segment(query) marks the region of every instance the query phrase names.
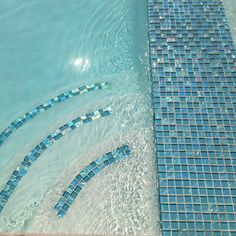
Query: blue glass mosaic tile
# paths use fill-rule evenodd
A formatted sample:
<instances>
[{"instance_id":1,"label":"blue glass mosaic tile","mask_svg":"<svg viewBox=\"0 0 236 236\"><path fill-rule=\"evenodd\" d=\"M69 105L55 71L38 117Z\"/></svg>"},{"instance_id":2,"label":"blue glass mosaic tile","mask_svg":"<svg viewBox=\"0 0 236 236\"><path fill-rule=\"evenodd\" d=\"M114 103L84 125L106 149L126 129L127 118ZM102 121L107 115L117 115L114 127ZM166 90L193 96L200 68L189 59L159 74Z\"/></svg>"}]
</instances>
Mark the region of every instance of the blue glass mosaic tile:
<instances>
[{"instance_id":1,"label":"blue glass mosaic tile","mask_svg":"<svg viewBox=\"0 0 236 236\"><path fill-rule=\"evenodd\" d=\"M222 2L218 0L148 0L149 46L150 67L152 80L152 87L157 164L159 184L159 190L161 225L163 235L236 235L236 112L236 55L232 38Z\"/></svg>"},{"instance_id":2,"label":"blue glass mosaic tile","mask_svg":"<svg viewBox=\"0 0 236 236\"><path fill-rule=\"evenodd\" d=\"M11 176L9 181L6 184L0 193L0 214L9 199L9 198L20 181L22 177L26 175L30 167L43 153L48 148L55 142L68 133L73 130L70 126L69 124L73 123L73 125L77 128L85 123L83 122L86 118L86 116L82 116L64 125L65 129L61 132L61 127L51 134L46 138L38 145L26 156L25 157L20 166L17 167L13 172ZM108 116L111 114L111 109L112 108L108 107L107 108L94 111L90 117L92 120L96 120L96 119ZM73 190L75 186L71 185L71 190ZM75 185L75 181L73 184Z\"/></svg>"},{"instance_id":3,"label":"blue glass mosaic tile","mask_svg":"<svg viewBox=\"0 0 236 236\"><path fill-rule=\"evenodd\" d=\"M107 82L103 82L105 83L96 83L76 88L59 95L52 99L51 99L44 103L38 106L31 111L26 113L21 117L12 122L11 123L4 131L0 133L0 146L4 143L9 136L23 125L45 111L51 108L60 103L64 102L64 101L73 97L87 93L91 91L100 90L105 89L109 87L109 83ZM92 122L90 117L89 119L85 120L84 123ZM74 126L71 128L75 128ZM104 115L103 112L102 115ZM90 115L92 114L87 114Z\"/></svg>"},{"instance_id":4,"label":"blue glass mosaic tile","mask_svg":"<svg viewBox=\"0 0 236 236\"><path fill-rule=\"evenodd\" d=\"M113 163L130 155L131 155L131 149L126 145L123 146L118 148L111 153L111 152L108 153L102 156L84 168L74 179L63 193L61 197L56 204L55 203L54 209L59 217L64 217L66 213L69 209L77 196L82 189L85 183L89 181L90 180L105 167Z\"/></svg>"}]
</instances>

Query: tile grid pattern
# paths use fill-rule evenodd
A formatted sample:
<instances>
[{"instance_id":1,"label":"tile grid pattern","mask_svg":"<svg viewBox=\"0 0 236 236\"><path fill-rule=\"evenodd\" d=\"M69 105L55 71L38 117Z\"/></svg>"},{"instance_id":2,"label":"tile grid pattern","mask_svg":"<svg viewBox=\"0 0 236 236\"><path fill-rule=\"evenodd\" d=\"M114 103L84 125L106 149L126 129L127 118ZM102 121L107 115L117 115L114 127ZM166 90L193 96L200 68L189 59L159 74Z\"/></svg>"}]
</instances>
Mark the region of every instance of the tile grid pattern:
<instances>
[{"instance_id":1,"label":"tile grid pattern","mask_svg":"<svg viewBox=\"0 0 236 236\"><path fill-rule=\"evenodd\" d=\"M236 109L236 55L229 27L227 21L222 2L218 0L148 0L149 41L151 76L153 81L152 86L157 163L160 188L160 199L162 235L180 235L236 235Z\"/></svg>"},{"instance_id":2,"label":"tile grid pattern","mask_svg":"<svg viewBox=\"0 0 236 236\"><path fill-rule=\"evenodd\" d=\"M111 109L112 108L108 107L107 108L98 110L79 117L67 123L48 136L28 154L20 165L12 174L9 180L4 187L0 193L0 213L1 213L9 199L12 194L22 178L22 177L26 175L30 166L55 142L68 133L84 124L89 123L99 118L109 116L111 113Z\"/></svg>"},{"instance_id":3,"label":"tile grid pattern","mask_svg":"<svg viewBox=\"0 0 236 236\"><path fill-rule=\"evenodd\" d=\"M97 90L101 90L109 87L108 81L103 83L95 83L93 84L80 87L70 90L59 95L52 99L51 99L44 103L38 106L31 111L26 113L21 117L12 122L11 123L1 134L0 132L0 147L6 141L9 136L26 123L45 111L48 110L56 105L61 103L73 97L87 93L91 91Z\"/></svg>"},{"instance_id":4,"label":"tile grid pattern","mask_svg":"<svg viewBox=\"0 0 236 236\"><path fill-rule=\"evenodd\" d=\"M116 162L130 155L131 153L131 149L126 145L123 146L111 152L107 153L94 161L84 168L74 179L63 193L61 197L55 205L54 208L57 214L60 218L64 217L67 212L86 183L90 180L104 168L115 162Z\"/></svg>"}]
</instances>

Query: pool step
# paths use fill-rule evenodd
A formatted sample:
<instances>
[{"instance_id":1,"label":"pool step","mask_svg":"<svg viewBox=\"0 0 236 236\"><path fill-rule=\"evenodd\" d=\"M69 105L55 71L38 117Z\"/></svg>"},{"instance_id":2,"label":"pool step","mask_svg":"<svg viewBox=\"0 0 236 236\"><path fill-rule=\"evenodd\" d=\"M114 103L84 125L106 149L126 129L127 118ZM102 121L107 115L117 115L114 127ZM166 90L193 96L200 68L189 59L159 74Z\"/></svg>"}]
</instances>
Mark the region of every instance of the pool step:
<instances>
[{"instance_id":1,"label":"pool step","mask_svg":"<svg viewBox=\"0 0 236 236\"><path fill-rule=\"evenodd\" d=\"M22 117L20 117L12 122L11 123L4 131L0 133L0 148L5 141L6 141L9 136L26 123L45 111L50 109L56 105L61 103L73 97L87 93L91 91L100 90L104 89L109 88L109 84L108 82L105 82L101 83L96 83L76 88L63 93L53 98L38 106L29 112L25 113Z\"/></svg>"},{"instance_id":2,"label":"pool step","mask_svg":"<svg viewBox=\"0 0 236 236\"><path fill-rule=\"evenodd\" d=\"M112 108L108 107L107 108L101 109L95 111L79 117L69 122L62 126L54 132L49 135L44 139L26 156L25 157L20 166L16 168L16 169L12 174L9 180L4 187L0 193L0 214L8 201L8 200L14 191L14 190L19 183L22 177L27 174L28 170L28 169L51 145L62 137L66 134L84 124L90 123L91 122L99 118L109 116L111 113L111 109Z\"/></svg>"},{"instance_id":3,"label":"pool step","mask_svg":"<svg viewBox=\"0 0 236 236\"><path fill-rule=\"evenodd\" d=\"M56 204L55 203L54 209L59 217L62 218L66 213L67 212L77 196L80 192L85 184L90 180L104 168L113 163L130 155L131 155L131 150L128 145L123 145L125 146L120 147L113 151L105 154L94 161L92 162L81 171L73 180L67 188L63 193L61 197Z\"/></svg>"}]
</instances>

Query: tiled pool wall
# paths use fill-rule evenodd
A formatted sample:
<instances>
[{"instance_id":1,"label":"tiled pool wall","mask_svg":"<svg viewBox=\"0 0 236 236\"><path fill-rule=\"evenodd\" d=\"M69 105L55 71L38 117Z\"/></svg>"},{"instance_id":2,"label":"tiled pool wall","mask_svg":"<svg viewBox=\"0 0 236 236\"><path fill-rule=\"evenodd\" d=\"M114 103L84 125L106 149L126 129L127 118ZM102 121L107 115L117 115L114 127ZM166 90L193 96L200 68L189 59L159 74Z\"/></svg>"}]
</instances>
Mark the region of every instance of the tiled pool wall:
<instances>
[{"instance_id":1,"label":"tiled pool wall","mask_svg":"<svg viewBox=\"0 0 236 236\"><path fill-rule=\"evenodd\" d=\"M236 121L235 112L236 92L235 88L236 82L236 55L230 30L222 2L218 0L148 0L148 20L150 68L151 72L157 166L159 186L160 217L161 221L162 235L236 235Z\"/></svg>"}]
</instances>

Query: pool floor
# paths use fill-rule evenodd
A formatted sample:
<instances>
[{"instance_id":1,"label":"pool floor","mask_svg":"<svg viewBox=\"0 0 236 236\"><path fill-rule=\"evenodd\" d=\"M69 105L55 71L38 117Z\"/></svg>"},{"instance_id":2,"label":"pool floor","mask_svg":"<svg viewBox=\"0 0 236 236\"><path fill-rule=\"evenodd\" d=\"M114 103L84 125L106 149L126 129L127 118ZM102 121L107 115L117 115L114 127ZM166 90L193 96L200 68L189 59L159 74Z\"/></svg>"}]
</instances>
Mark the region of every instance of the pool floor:
<instances>
[{"instance_id":1,"label":"pool floor","mask_svg":"<svg viewBox=\"0 0 236 236\"><path fill-rule=\"evenodd\" d=\"M48 142L42 143L49 134L78 117L109 106L112 110L112 114L105 118L90 122L90 118L84 120L88 123L64 135L62 130L54 136L59 139L45 151L41 155L28 170L19 183L4 207L0 215L0 232L116 234L124 234L159 235L156 176L152 121L151 87L147 70L147 1L123 0L79 0L71 0L69 5L66 0L18 1L2 0L0 7L0 56L0 131L4 130L13 121L47 101L75 88L93 84L106 82L110 85L108 89L98 90L68 99L48 109L46 104L43 111L11 134L0 147L0 189L4 187L14 170L21 165L22 161L27 165L26 155L31 155L35 147L40 153ZM102 155L123 145L128 145L132 151L131 156L109 166L99 173L87 183L63 218L58 218L53 207L76 174ZM70 128L74 129L70 122Z\"/></svg>"}]
</instances>

